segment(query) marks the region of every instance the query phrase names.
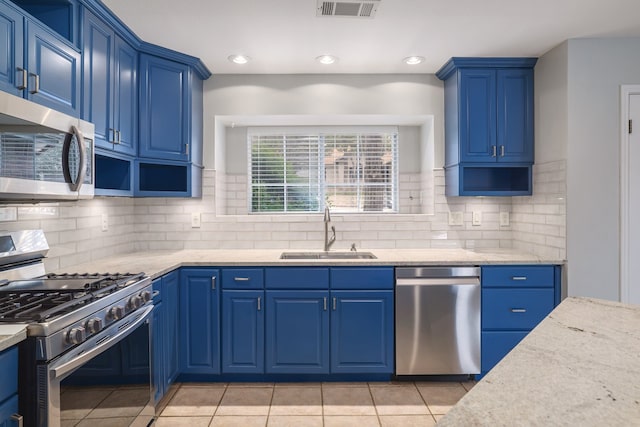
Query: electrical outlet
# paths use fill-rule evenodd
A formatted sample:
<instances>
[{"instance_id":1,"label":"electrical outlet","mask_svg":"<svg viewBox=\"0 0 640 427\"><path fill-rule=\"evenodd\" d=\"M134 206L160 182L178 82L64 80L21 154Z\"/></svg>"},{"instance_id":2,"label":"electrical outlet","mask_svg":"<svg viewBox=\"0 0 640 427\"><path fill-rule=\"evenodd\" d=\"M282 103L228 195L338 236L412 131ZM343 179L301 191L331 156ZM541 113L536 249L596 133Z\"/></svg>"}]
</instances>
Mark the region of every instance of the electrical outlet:
<instances>
[{"instance_id":1,"label":"electrical outlet","mask_svg":"<svg viewBox=\"0 0 640 427\"><path fill-rule=\"evenodd\" d=\"M101 216L101 229L104 233L105 232L109 230L109 220L108 215L107 213L103 213Z\"/></svg>"},{"instance_id":2,"label":"electrical outlet","mask_svg":"<svg viewBox=\"0 0 640 427\"><path fill-rule=\"evenodd\" d=\"M463 212L459 211L455 212L449 212L448 220L448 224L452 226L462 226L463 224Z\"/></svg>"},{"instance_id":3,"label":"electrical outlet","mask_svg":"<svg viewBox=\"0 0 640 427\"><path fill-rule=\"evenodd\" d=\"M510 225L510 215L508 211L501 211L499 215L499 223L501 227L506 227Z\"/></svg>"},{"instance_id":4,"label":"electrical outlet","mask_svg":"<svg viewBox=\"0 0 640 427\"><path fill-rule=\"evenodd\" d=\"M478 211L473 211L472 214L472 225L475 226L480 226L482 223L482 212Z\"/></svg>"},{"instance_id":5,"label":"electrical outlet","mask_svg":"<svg viewBox=\"0 0 640 427\"><path fill-rule=\"evenodd\" d=\"M201 214L198 212L193 212L191 216L191 227L194 228L200 228L201 226Z\"/></svg>"}]
</instances>

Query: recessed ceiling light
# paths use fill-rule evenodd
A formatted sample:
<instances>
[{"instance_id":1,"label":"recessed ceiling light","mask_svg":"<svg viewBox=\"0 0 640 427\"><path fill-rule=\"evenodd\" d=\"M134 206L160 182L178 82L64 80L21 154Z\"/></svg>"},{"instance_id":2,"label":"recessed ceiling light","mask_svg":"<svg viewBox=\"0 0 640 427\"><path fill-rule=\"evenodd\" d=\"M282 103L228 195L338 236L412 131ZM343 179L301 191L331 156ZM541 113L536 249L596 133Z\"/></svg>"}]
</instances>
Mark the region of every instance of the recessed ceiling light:
<instances>
[{"instance_id":1,"label":"recessed ceiling light","mask_svg":"<svg viewBox=\"0 0 640 427\"><path fill-rule=\"evenodd\" d=\"M424 57L420 56L411 56L404 58L402 61L409 65L416 65L422 63L425 59Z\"/></svg>"},{"instance_id":2,"label":"recessed ceiling light","mask_svg":"<svg viewBox=\"0 0 640 427\"><path fill-rule=\"evenodd\" d=\"M243 55L229 55L228 60L234 63L239 64L244 64L248 63L251 58L247 56Z\"/></svg>"},{"instance_id":3,"label":"recessed ceiling light","mask_svg":"<svg viewBox=\"0 0 640 427\"><path fill-rule=\"evenodd\" d=\"M316 60L322 64L327 65L335 63L338 59L337 57L330 55L322 55L317 57L316 56Z\"/></svg>"}]
</instances>

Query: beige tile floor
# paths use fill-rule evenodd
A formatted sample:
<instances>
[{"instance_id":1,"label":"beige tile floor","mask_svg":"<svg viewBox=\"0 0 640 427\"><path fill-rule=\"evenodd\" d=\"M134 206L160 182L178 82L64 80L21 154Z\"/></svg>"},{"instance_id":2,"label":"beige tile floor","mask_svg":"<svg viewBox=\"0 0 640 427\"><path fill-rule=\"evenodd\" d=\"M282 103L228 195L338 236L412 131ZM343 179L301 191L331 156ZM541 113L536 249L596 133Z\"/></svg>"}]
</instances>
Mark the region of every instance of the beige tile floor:
<instances>
[{"instance_id":1,"label":"beige tile floor","mask_svg":"<svg viewBox=\"0 0 640 427\"><path fill-rule=\"evenodd\" d=\"M155 427L173 426L216 427L238 426L247 427L259 426L276 427L347 427L351 426L364 427L374 426L391 427L433 426L476 383L472 382L393 382L387 383L187 383L175 385L163 400Z\"/></svg>"}]
</instances>

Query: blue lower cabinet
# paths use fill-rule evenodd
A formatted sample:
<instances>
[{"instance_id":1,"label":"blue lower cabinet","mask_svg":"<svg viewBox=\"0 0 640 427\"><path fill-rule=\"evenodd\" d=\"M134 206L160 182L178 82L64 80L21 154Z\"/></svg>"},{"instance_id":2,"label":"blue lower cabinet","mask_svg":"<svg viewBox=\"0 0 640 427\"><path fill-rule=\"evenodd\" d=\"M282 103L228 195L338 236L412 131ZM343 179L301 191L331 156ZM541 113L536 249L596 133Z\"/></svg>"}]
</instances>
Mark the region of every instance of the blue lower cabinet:
<instances>
[{"instance_id":1,"label":"blue lower cabinet","mask_svg":"<svg viewBox=\"0 0 640 427\"><path fill-rule=\"evenodd\" d=\"M10 398L5 401L0 403L0 427L17 427L23 425L18 422L18 398L17 393Z\"/></svg>"},{"instance_id":2,"label":"blue lower cabinet","mask_svg":"<svg viewBox=\"0 0 640 427\"><path fill-rule=\"evenodd\" d=\"M15 346L0 352L0 387L0 427L10 427L19 426L14 417L18 412L18 347Z\"/></svg>"},{"instance_id":3,"label":"blue lower cabinet","mask_svg":"<svg viewBox=\"0 0 640 427\"><path fill-rule=\"evenodd\" d=\"M264 330L265 326L264 309L264 291L242 290L223 290L222 295L222 373L264 373Z\"/></svg>"},{"instance_id":4,"label":"blue lower cabinet","mask_svg":"<svg viewBox=\"0 0 640 427\"><path fill-rule=\"evenodd\" d=\"M186 374L217 374L221 373L220 362L220 317L219 284L220 270L208 268L183 268L180 273L180 330L179 337L180 359L180 372Z\"/></svg>"},{"instance_id":5,"label":"blue lower cabinet","mask_svg":"<svg viewBox=\"0 0 640 427\"><path fill-rule=\"evenodd\" d=\"M329 291L266 291L266 373L325 374L329 374Z\"/></svg>"},{"instance_id":6,"label":"blue lower cabinet","mask_svg":"<svg viewBox=\"0 0 640 427\"><path fill-rule=\"evenodd\" d=\"M394 373L394 314L393 291L331 291L331 373Z\"/></svg>"},{"instance_id":7,"label":"blue lower cabinet","mask_svg":"<svg viewBox=\"0 0 640 427\"><path fill-rule=\"evenodd\" d=\"M486 331L481 334L482 338L481 361L481 368L483 376L491 369L525 337L528 333L528 331Z\"/></svg>"}]
</instances>

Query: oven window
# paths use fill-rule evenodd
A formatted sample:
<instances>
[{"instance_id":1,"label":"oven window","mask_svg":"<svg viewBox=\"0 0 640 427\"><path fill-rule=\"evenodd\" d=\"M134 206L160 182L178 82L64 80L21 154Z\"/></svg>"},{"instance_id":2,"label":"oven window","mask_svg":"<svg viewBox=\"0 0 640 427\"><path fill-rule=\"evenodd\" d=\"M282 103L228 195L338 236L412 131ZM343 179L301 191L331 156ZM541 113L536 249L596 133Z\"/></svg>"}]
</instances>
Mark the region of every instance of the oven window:
<instances>
[{"instance_id":1,"label":"oven window","mask_svg":"<svg viewBox=\"0 0 640 427\"><path fill-rule=\"evenodd\" d=\"M0 236L0 253L15 251L15 246L11 236Z\"/></svg>"},{"instance_id":2,"label":"oven window","mask_svg":"<svg viewBox=\"0 0 640 427\"><path fill-rule=\"evenodd\" d=\"M147 418L151 395L149 324L145 322L125 339L89 361L62 381L60 389L61 417L62 425L71 425L95 423L99 425L120 426L128 426L135 422L139 422L142 417Z\"/></svg>"}]
</instances>

